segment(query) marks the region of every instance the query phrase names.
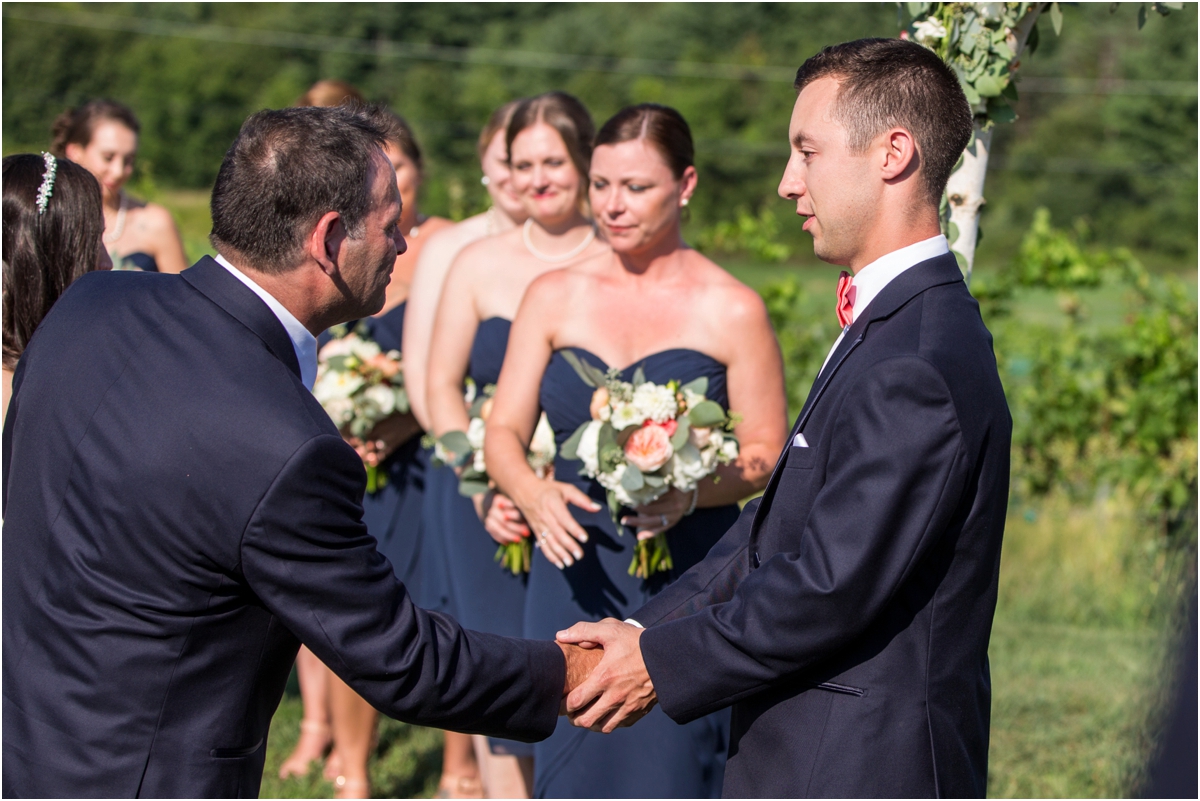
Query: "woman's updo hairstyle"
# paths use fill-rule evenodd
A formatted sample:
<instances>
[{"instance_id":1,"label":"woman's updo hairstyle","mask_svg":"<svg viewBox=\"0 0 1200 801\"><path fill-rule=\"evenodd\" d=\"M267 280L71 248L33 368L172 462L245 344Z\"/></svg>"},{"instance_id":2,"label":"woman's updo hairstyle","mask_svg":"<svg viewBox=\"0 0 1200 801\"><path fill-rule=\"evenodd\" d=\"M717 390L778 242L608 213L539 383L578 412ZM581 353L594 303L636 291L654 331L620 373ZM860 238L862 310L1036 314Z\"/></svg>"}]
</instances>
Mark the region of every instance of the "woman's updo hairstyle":
<instances>
[{"instance_id":1,"label":"woman's updo hairstyle","mask_svg":"<svg viewBox=\"0 0 1200 801\"><path fill-rule=\"evenodd\" d=\"M383 132L387 141L396 146L414 165L419 173L424 173L422 154L414 134L406 121L401 117L382 105L372 105L359 108L351 104L359 114L367 119L376 127Z\"/></svg>"},{"instance_id":2,"label":"woman's updo hairstyle","mask_svg":"<svg viewBox=\"0 0 1200 801\"><path fill-rule=\"evenodd\" d=\"M478 155L481 161L497 132L507 129L517 108L524 100L519 98L508 102L493 111L480 133L477 143L477 151Z\"/></svg>"},{"instance_id":3,"label":"woman's updo hairstyle","mask_svg":"<svg viewBox=\"0 0 1200 801\"><path fill-rule=\"evenodd\" d=\"M294 103L294 107L334 107L344 105L365 105L365 100L362 94L352 85L344 81L333 79L324 79L316 82Z\"/></svg>"},{"instance_id":4,"label":"woman's updo hairstyle","mask_svg":"<svg viewBox=\"0 0 1200 801\"><path fill-rule=\"evenodd\" d=\"M595 128L591 115L581 101L567 93L554 91L520 101L513 113L506 131L506 149L511 162L512 143L520 132L539 123L544 123L555 129L561 136L576 169L584 179L581 185L586 188L586 180L589 170Z\"/></svg>"},{"instance_id":5,"label":"woman's updo hairstyle","mask_svg":"<svg viewBox=\"0 0 1200 801\"><path fill-rule=\"evenodd\" d=\"M79 106L67 109L56 118L51 129L52 141L50 152L57 157L64 158L67 144L75 144L85 147L89 145L96 128L101 122L112 121L120 123L136 134L140 134L140 125L133 111L125 105L115 101L104 99L96 99Z\"/></svg>"},{"instance_id":6,"label":"woman's updo hairstyle","mask_svg":"<svg viewBox=\"0 0 1200 801\"><path fill-rule=\"evenodd\" d=\"M3 228L2 248L3 266L3 366L12 370L38 325L64 290L77 278L97 268L104 223L99 183L86 169L66 159L57 159L53 184L44 212L39 213L38 196L47 172L43 155L19 154L4 157L2 164Z\"/></svg>"},{"instance_id":7,"label":"woman's updo hairstyle","mask_svg":"<svg viewBox=\"0 0 1200 801\"><path fill-rule=\"evenodd\" d=\"M652 103L646 103L624 108L606 122L596 136L595 146L610 145L644 138L659 152L677 180L681 179L687 168L694 166L694 145L689 126L680 113L672 108Z\"/></svg>"}]
</instances>

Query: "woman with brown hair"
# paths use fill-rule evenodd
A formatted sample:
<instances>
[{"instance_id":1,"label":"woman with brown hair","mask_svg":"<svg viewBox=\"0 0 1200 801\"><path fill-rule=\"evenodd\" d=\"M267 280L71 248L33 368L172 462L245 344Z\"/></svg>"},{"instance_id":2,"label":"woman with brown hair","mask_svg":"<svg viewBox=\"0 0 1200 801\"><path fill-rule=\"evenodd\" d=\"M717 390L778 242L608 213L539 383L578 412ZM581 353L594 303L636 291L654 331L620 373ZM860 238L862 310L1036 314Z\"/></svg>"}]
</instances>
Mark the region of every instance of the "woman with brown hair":
<instances>
[{"instance_id":1,"label":"woman with brown hair","mask_svg":"<svg viewBox=\"0 0 1200 801\"><path fill-rule=\"evenodd\" d=\"M486 432L486 461L499 490L510 495L538 540L529 580L524 636L548 640L579 620L624 619L702 558L739 515L737 502L763 488L787 433L781 353L760 296L688 246L681 237L681 213L698 185L690 130L678 111L645 103L625 109L606 122L597 136L590 168L590 201L597 225L612 248L607 255L540 276L527 288L517 316ZM741 415L734 432L740 446L736 458L686 492L673 488L646 506L619 510L620 526L605 507L605 488L580 473L580 461L560 455L565 441L593 416L594 392L571 367L571 358L605 371L615 368L626 383L639 374L659 385L705 379L707 398ZM560 723L553 736L535 746L536 790L538 797L713 797L721 790L729 712L714 713L680 727L655 708L635 726L604 735ZM539 415L545 411L560 450L552 481L538 479L524 455ZM636 541L664 535L675 565L668 571L637 577L629 568ZM697 428L680 448L702 448L712 432Z\"/></svg>"},{"instance_id":2,"label":"woman with brown hair","mask_svg":"<svg viewBox=\"0 0 1200 801\"><path fill-rule=\"evenodd\" d=\"M46 154L18 154L5 157L2 164L3 200L3 345L1 422L7 410L17 363L41 321L68 286L86 272L111 268L111 262L101 240L104 229L99 187L92 174L75 163Z\"/></svg>"},{"instance_id":3,"label":"woman with brown hair","mask_svg":"<svg viewBox=\"0 0 1200 801\"><path fill-rule=\"evenodd\" d=\"M51 151L57 157L70 159L88 170L99 183L102 194L104 223L104 242L116 269L171 273L181 272L189 266L178 229L169 211L162 206L128 197L123 188L132 175L138 148L140 125L132 110L121 103L100 99L66 110L54 121Z\"/></svg>"},{"instance_id":4,"label":"woman with brown hair","mask_svg":"<svg viewBox=\"0 0 1200 801\"><path fill-rule=\"evenodd\" d=\"M604 258L608 253L585 213L587 177L594 127L589 113L579 100L559 91L521 101L507 127L505 141L513 187L529 216L522 226L466 246L451 265L438 307L429 358L426 404L435 436L468 429L468 414L463 402L464 379L471 378L478 390L496 382L505 353L509 328L527 286L543 273ZM494 560L497 543L517 542L530 534L508 498L488 492L468 499L459 495L457 475L446 466L430 472L426 501L434 518L430 535L442 537L446 548L454 615L468 628L510 636L522 636L526 578L505 571ZM489 797L528 796L532 788L531 748L523 744L492 739L489 748L476 748Z\"/></svg>"}]
</instances>

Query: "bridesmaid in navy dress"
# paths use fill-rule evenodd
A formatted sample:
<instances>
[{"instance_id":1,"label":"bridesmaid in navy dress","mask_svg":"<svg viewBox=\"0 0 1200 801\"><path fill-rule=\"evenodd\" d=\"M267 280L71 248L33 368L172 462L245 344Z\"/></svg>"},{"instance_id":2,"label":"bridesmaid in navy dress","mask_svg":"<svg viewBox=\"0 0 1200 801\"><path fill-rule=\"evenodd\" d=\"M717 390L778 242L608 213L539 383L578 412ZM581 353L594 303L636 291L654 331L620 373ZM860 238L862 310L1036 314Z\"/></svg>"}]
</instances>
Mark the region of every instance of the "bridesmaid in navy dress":
<instances>
[{"instance_id":1,"label":"bridesmaid in navy dress","mask_svg":"<svg viewBox=\"0 0 1200 801\"><path fill-rule=\"evenodd\" d=\"M67 158L86 168L100 184L105 223L103 241L116 269L176 273L188 267L179 231L169 211L161 205L138 200L127 195L123 188L132 175L139 142L140 125L132 110L123 104L108 100L93 100L63 112L53 124L51 152L56 156Z\"/></svg>"},{"instance_id":2,"label":"bridesmaid in navy dress","mask_svg":"<svg viewBox=\"0 0 1200 801\"><path fill-rule=\"evenodd\" d=\"M692 142L686 122L675 110L649 104L625 109L604 125L597 137L590 172L590 197L597 224L613 248L610 256L545 275L531 285L512 328L512 339L486 433L486 456L493 479L513 499L538 538L526 605L525 636L546 640L579 620L624 619L704 555L737 518L738 502L764 486L787 431L781 357L760 296L681 242L680 213L696 187ZM599 483L579 476L579 461L556 460L554 481L539 481L522 458L540 408L545 410L560 446L590 416L591 392L562 355L565 350L601 369L617 368L628 381L639 366L649 381L708 379L708 398L744 415L736 430L741 456L687 494L673 489L649 506L622 510L620 528L612 521ZM606 735L575 728L564 718L551 738L535 746L536 797L714 797L720 793L727 744L728 710L679 726L657 708L634 726ZM673 570L643 580L628 574L635 541L665 531L674 561Z\"/></svg>"},{"instance_id":3,"label":"bridesmaid in navy dress","mask_svg":"<svg viewBox=\"0 0 1200 801\"><path fill-rule=\"evenodd\" d=\"M515 109L505 134L513 187L529 216L523 226L465 246L450 268L439 303L429 357L427 403L435 435L467 430L469 419L463 400L463 377L472 377L478 392L497 381L505 356L510 325L529 283L545 272L602 258L609 253L582 212L593 131L590 115L578 100L561 92L523 100ZM515 542L530 534L509 498L491 491L468 499L459 495L455 474L447 468L431 472L426 499L429 510L442 518L435 535L443 538L447 552L454 612L464 627L509 636L522 636L526 587L525 577L504 571L494 558L498 542ZM528 796L532 775L529 745L494 739L477 747L487 795L498 797Z\"/></svg>"}]
</instances>

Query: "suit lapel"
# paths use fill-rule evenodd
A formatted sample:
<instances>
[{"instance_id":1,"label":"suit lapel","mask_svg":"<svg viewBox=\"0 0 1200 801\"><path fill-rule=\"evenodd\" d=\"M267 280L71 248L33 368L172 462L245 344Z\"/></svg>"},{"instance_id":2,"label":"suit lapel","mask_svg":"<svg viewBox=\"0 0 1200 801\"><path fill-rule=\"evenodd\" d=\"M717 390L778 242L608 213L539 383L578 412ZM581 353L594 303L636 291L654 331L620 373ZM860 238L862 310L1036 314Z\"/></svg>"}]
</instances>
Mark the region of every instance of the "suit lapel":
<instances>
[{"instance_id":1,"label":"suit lapel","mask_svg":"<svg viewBox=\"0 0 1200 801\"><path fill-rule=\"evenodd\" d=\"M929 288L962 280L962 276L953 254L946 254L917 264L900 274L879 293L867 309L867 313L857 319L846 332L840 344L816 379L774 469L755 515L751 530L751 542L755 539L758 529L770 506L770 502L776 490L794 438L803 429L815 406L848 356L864 341L871 323L890 316L916 296Z\"/></svg>"},{"instance_id":2,"label":"suit lapel","mask_svg":"<svg viewBox=\"0 0 1200 801\"><path fill-rule=\"evenodd\" d=\"M213 259L206 256L181 274L193 287L256 334L273 354L289 368L297 377L301 377L300 369L293 344L282 324L268 306L249 288Z\"/></svg>"}]
</instances>

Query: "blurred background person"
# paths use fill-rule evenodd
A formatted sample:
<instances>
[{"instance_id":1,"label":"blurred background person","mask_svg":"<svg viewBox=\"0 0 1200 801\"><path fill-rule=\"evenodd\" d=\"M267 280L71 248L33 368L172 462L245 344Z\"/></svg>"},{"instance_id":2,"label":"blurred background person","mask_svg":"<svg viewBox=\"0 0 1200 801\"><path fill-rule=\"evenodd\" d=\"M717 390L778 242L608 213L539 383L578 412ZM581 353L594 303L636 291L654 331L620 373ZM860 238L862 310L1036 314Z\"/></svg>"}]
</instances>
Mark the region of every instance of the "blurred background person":
<instances>
[{"instance_id":1,"label":"blurred background person","mask_svg":"<svg viewBox=\"0 0 1200 801\"><path fill-rule=\"evenodd\" d=\"M430 430L431 424L426 403L426 382L429 348L437 307L446 274L458 253L471 242L510 230L525 220L527 215L512 187L505 138L508 123L519 100L513 100L493 111L478 138L477 147L482 173L481 181L493 202L490 208L447 229L430 235L422 246L410 289L404 321L404 376L413 413L423 429ZM471 735L446 731L439 793L446 797L480 797L482 790L478 761L473 751ZM445 544L441 537L429 535L428 530L420 540L421 606L452 613ZM430 515L433 504L424 504L424 515ZM428 453L422 451L421 458L427 463ZM486 738L473 738L485 744Z\"/></svg>"},{"instance_id":2,"label":"blurred background person","mask_svg":"<svg viewBox=\"0 0 1200 801\"><path fill-rule=\"evenodd\" d=\"M697 186L692 137L686 121L673 109L646 103L624 109L604 124L597 136L590 166L590 209L612 252L536 278L522 300L487 429L486 456L491 477L514 501L539 540L529 579L524 635L544 639L572 625L571 620L626 619L665 586L702 559L739 516L738 501L764 488L787 433L782 357L761 296L683 242L680 216ZM541 410L547 414L559 448L592 414L593 392L561 353L568 349L600 370L618 368L625 382L641 367L646 379L661 385L707 378L707 398L742 416L734 431L740 445L738 457L686 493L674 488L649 505L621 511L622 532L612 520L601 484L579 474L580 462L557 457L553 480L539 480L524 457ZM656 708L635 726L604 735L561 722L551 737L535 745L535 792L538 797L699 798L719 796L727 751L729 711L722 710L680 726ZM638 579L629 569L636 541L665 532L675 566L669 571Z\"/></svg>"},{"instance_id":3,"label":"blurred background person","mask_svg":"<svg viewBox=\"0 0 1200 801\"><path fill-rule=\"evenodd\" d=\"M317 81L292 104L296 107L332 107L351 104L366 105L366 100L359 90L347 82L335 79L323 79Z\"/></svg>"},{"instance_id":4,"label":"blurred background person","mask_svg":"<svg viewBox=\"0 0 1200 801\"><path fill-rule=\"evenodd\" d=\"M528 216L521 226L466 246L451 265L438 305L427 370L427 408L435 436L468 429L468 415L463 400L464 378L471 378L479 392L497 381L505 354L510 326L528 284L543 273L604 256L608 251L585 214L588 168L595 125L582 102L565 93L553 92L522 101L515 110L504 134L512 184ZM447 467L431 470L426 495L436 530L429 535L442 537L446 547L454 615L470 629L522 637L526 579L501 568L494 559L497 543L515 542L530 535L512 503L503 495L488 492L468 499L459 494L456 472ZM527 797L532 789L532 750L528 745L494 739L477 751L487 794L492 797Z\"/></svg>"},{"instance_id":5,"label":"blurred background person","mask_svg":"<svg viewBox=\"0 0 1200 801\"><path fill-rule=\"evenodd\" d=\"M65 111L53 123L51 152L57 157L69 159L84 167L96 178L101 188L105 226L104 241L115 269L170 273L178 273L189 267L178 228L169 211L161 205L135 199L125 193L124 187L133 174L138 147L140 124L130 108L112 100L96 99Z\"/></svg>"},{"instance_id":6,"label":"blurred background person","mask_svg":"<svg viewBox=\"0 0 1200 801\"><path fill-rule=\"evenodd\" d=\"M0 405L0 422L7 412L16 365L39 324L68 285L88 271L109 269L113 266L101 239L104 229L100 187L91 173L73 162L50 155L18 154L5 157L2 163L3 226L3 328L2 401Z\"/></svg>"}]
</instances>

